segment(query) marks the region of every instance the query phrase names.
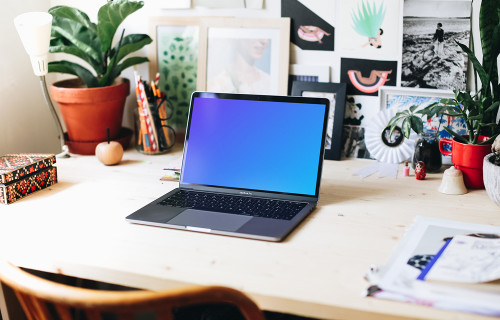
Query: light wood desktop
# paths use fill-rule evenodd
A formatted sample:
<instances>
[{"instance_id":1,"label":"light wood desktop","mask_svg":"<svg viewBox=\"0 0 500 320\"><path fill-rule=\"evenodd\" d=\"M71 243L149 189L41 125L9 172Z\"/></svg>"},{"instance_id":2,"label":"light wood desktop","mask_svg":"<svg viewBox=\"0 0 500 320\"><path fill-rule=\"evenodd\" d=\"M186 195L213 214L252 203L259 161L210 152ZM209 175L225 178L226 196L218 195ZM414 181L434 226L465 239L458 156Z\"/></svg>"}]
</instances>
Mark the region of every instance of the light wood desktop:
<instances>
[{"instance_id":1,"label":"light wood desktop","mask_svg":"<svg viewBox=\"0 0 500 320\"><path fill-rule=\"evenodd\" d=\"M441 174L428 174L424 181L402 176L402 166L397 179L372 176L362 179L352 173L372 163L368 160L325 161L319 206L284 242L275 243L131 224L124 220L127 215L177 186L177 182L163 182L159 180L168 164L181 156L181 147L166 155L148 156L128 150L118 166L103 166L94 156L77 156L57 160L59 182L50 188L35 193L13 204L0 206L0 256L22 267L141 288L160 289L192 284L222 285L239 289L250 295L262 309L326 319L483 319L484 317L361 296L369 284L362 278L372 264L382 266L417 215L494 225L500 225L500 208L491 201L484 190L473 190L462 196L445 195L437 191L441 178Z\"/></svg>"}]
</instances>

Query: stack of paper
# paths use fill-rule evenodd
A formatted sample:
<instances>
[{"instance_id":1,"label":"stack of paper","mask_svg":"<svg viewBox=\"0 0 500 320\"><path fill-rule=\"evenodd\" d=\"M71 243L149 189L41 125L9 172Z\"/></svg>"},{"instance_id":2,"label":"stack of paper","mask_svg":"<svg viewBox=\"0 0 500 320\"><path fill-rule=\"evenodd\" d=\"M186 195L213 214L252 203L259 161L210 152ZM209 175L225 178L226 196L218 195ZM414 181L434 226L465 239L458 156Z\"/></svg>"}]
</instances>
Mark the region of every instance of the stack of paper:
<instances>
[{"instance_id":1,"label":"stack of paper","mask_svg":"<svg viewBox=\"0 0 500 320\"><path fill-rule=\"evenodd\" d=\"M375 297L409 302L431 306L438 308L496 316L500 316L500 227L464 223L454 221L417 217L415 222L405 235L385 266L371 272L366 276L372 285L366 294Z\"/></svg>"}]
</instances>

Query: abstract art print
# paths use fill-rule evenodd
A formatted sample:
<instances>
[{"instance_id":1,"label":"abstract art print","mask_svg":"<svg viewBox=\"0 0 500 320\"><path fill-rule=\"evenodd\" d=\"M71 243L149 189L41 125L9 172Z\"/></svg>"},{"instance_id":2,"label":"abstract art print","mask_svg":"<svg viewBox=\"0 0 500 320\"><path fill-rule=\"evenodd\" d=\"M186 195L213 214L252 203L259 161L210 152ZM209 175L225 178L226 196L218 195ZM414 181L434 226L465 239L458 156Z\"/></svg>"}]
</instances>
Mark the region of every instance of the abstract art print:
<instances>
[{"instance_id":1,"label":"abstract art print","mask_svg":"<svg viewBox=\"0 0 500 320\"><path fill-rule=\"evenodd\" d=\"M403 46L401 80L401 86L438 89L466 90L466 76L468 59L466 55L456 43L457 42L468 46L470 34L470 19L471 1L433 1L405 0L403 14Z\"/></svg>"},{"instance_id":2,"label":"abstract art print","mask_svg":"<svg viewBox=\"0 0 500 320\"><path fill-rule=\"evenodd\" d=\"M398 17L400 17L400 1L367 0L340 1L340 23L338 29L338 35L340 50L355 51L361 53L368 53L383 56L391 55L392 56L399 54L400 50L400 26Z\"/></svg>"},{"instance_id":3,"label":"abstract art print","mask_svg":"<svg viewBox=\"0 0 500 320\"><path fill-rule=\"evenodd\" d=\"M168 122L181 132L186 126L191 93L196 90L198 57L199 33L199 24L200 18L188 17L184 18L168 17L154 17L150 19L150 34L155 34L154 43L155 49L149 51L150 67L150 77L152 77L158 72L160 75L160 89L165 92L167 98L172 105L174 110L172 118Z\"/></svg>"},{"instance_id":4,"label":"abstract art print","mask_svg":"<svg viewBox=\"0 0 500 320\"><path fill-rule=\"evenodd\" d=\"M291 17L291 26L290 41L303 50L315 50L334 51L335 37L335 28L305 5L297 0L281 0L281 17Z\"/></svg>"},{"instance_id":5,"label":"abstract art print","mask_svg":"<svg viewBox=\"0 0 500 320\"><path fill-rule=\"evenodd\" d=\"M341 67L340 82L347 83L347 95L366 95L377 96L378 90L381 86L396 86L397 72L397 61L369 60L365 59L341 58Z\"/></svg>"}]
</instances>

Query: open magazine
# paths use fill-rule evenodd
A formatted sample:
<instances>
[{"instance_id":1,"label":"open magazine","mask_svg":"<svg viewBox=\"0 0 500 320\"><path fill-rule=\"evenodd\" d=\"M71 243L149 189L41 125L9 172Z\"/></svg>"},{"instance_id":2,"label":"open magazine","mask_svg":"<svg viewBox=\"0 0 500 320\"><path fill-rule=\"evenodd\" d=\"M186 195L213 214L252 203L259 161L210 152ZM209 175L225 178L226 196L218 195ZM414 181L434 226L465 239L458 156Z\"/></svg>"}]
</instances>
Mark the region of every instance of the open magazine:
<instances>
[{"instance_id":1,"label":"open magazine","mask_svg":"<svg viewBox=\"0 0 500 320\"><path fill-rule=\"evenodd\" d=\"M429 281L422 272L427 273L430 267L429 263L433 264L445 253L446 247L453 237L460 235L481 239L493 239L500 238L500 226L491 226L422 217L416 217L415 222L406 233L390 257L386 265L371 269L366 276L371 285L366 292L366 296L414 303L444 309L474 313L493 316L500 316L500 292L482 284L481 280L495 277L496 268L490 268L485 264L496 265L500 259L500 248L494 242L490 242L488 254L494 254L483 262L483 266L477 270L479 263L475 263L475 268L467 268L467 259L477 259L477 255L485 255L486 251L475 251L470 257L466 258L466 254L471 255L471 251L463 252L459 265L452 267L456 273L454 278L443 281ZM473 277L474 287L462 286L467 272L471 272L482 273L481 277ZM491 277L484 275L485 272L492 272ZM453 253L456 259L456 248ZM497 282L493 278L493 286ZM446 267L450 268L449 262ZM443 268L442 264L437 266Z\"/></svg>"}]
</instances>

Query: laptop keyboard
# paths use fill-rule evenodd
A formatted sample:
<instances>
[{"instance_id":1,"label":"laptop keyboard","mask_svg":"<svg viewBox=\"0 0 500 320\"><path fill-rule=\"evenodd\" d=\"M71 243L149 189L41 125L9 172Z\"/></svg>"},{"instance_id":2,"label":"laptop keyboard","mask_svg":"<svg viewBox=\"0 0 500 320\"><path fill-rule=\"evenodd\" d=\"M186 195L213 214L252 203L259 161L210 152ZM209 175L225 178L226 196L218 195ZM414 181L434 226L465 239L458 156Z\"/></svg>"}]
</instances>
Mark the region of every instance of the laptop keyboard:
<instances>
[{"instance_id":1,"label":"laptop keyboard","mask_svg":"<svg viewBox=\"0 0 500 320\"><path fill-rule=\"evenodd\" d=\"M285 220L290 220L305 207L307 203L301 202L295 202L291 201L248 197L235 195L219 194L195 191L179 190L179 191L158 203L167 206L190 208L201 210L214 211L224 213L236 214Z\"/></svg>"}]
</instances>

